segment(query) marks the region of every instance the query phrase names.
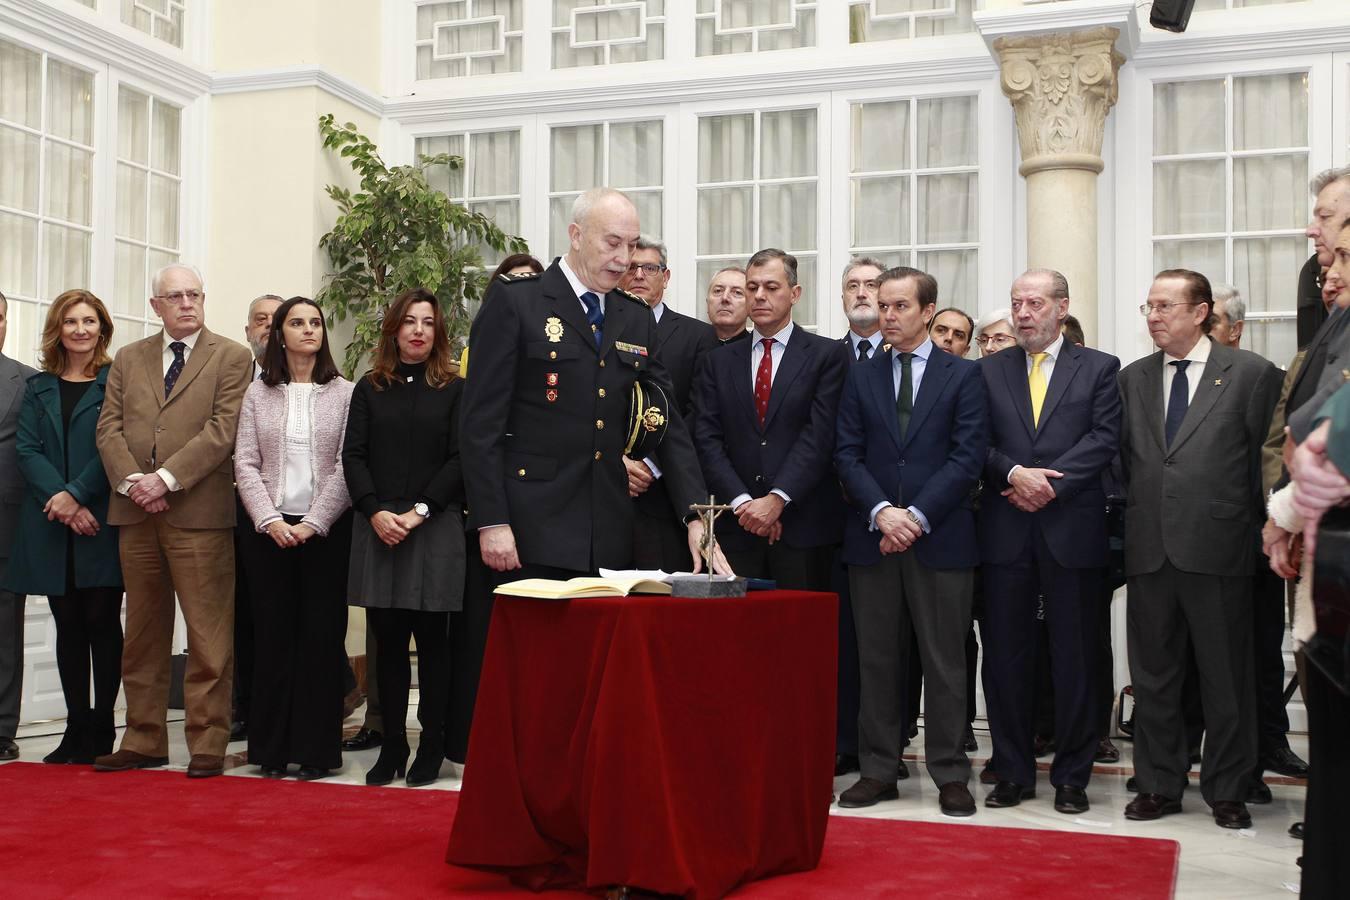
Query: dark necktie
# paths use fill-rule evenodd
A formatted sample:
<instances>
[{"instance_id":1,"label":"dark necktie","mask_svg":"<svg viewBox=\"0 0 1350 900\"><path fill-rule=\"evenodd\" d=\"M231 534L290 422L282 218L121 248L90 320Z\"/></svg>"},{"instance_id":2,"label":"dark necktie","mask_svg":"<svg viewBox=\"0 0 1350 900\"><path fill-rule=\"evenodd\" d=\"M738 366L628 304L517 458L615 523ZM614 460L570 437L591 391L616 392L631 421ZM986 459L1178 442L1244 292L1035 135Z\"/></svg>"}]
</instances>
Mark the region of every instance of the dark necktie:
<instances>
[{"instance_id":1,"label":"dark necktie","mask_svg":"<svg viewBox=\"0 0 1350 900\"><path fill-rule=\"evenodd\" d=\"M1189 400L1189 388L1186 370L1190 363L1190 360L1178 360L1170 363L1176 370L1171 386L1165 422L1165 441L1168 449L1179 430L1188 408Z\"/></svg>"},{"instance_id":2,"label":"dark necktie","mask_svg":"<svg viewBox=\"0 0 1350 900\"><path fill-rule=\"evenodd\" d=\"M603 329L605 316L600 306L599 299L595 293L587 291L581 295L581 299L585 305L587 321L591 326L595 343L597 350L601 347L603 339Z\"/></svg>"},{"instance_id":3,"label":"dark necktie","mask_svg":"<svg viewBox=\"0 0 1350 900\"><path fill-rule=\"evenodd\" d=\"M899 389L897 396L897 415L900 437L904 439L911 416L913 405L912 361L914 354L901 352L899 356L901 367L901 377Z\"/></svg>"},{"instance_id":4,"label":"dark necktie","mask_svg":"<svg viewBox=\"0 0 1350 900\"><path fill-rule=\"evenodd\" d=\"M168 398L184 368L186 344L180 341L174 341L169 346L175 356L164 375L164 390L165 398Z\"/></svg>"},{"instance_id":5,"label":"dark necktie","mask_svg":"<svg viewBox=\"0 0 1350 900\"><path fill-rule=\"evenodd\" d=\"M859 341L857 348L857 357L858 361L863 361L870 358L872 347L870 340Z\"/></svg>"},{"instance_id":6,"label":"dark necktie","mask_svg":"<svg viewBox=\"0 0 1350 900\"><path fill-rule=\"evenodd\" d=\"M762 338L763 355L758 367L754 385L754 395L759 424L763 427L766 417L770 399L772 376L772 350L775 338Z\"/></svg>"}]
</instances>

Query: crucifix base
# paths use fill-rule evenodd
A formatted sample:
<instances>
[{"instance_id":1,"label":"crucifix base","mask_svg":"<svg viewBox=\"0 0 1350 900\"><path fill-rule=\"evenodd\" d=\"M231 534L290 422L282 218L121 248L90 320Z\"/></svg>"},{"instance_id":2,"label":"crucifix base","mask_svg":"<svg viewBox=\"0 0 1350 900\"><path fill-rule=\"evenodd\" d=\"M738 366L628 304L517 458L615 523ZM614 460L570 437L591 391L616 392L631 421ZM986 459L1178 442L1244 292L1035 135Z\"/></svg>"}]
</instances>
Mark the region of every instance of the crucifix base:
<instances>
[{"instance_id":1,"label":"crucifix base","mask_svg":"<svg viewBox=\"0 0 1350 900\"><path fill-rule=\"evenodd\" d=\"M711 580L705 575L674 576L671 581L672 590L671 595L675 597L704 598L744 597L747 592L747 580L742 577L725 578L718 576Z\"/></svg>"}]
</instances>

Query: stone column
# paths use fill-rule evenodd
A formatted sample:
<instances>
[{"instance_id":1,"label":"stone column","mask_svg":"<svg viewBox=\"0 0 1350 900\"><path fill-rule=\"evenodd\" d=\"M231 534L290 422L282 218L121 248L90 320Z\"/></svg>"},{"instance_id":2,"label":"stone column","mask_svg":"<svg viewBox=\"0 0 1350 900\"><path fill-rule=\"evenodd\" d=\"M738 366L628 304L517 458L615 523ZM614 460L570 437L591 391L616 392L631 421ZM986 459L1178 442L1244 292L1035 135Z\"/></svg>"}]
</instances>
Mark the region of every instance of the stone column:
<instances>
[{"instance_id":1,"label":"stone column","mask_svg":"<svg viewBox=\"0 0 1350 900\"><path fill-rule=\"evenodd\" d=\"M1013 105L1023 161L1019 171L1027 182L1027 265L1057 269L1067 277L1071 295L1071 312L1081 321L1091 345L1097 338L1098 271L1097 176L1105 167L1101 155L1106 117L1118 96L1117 74L1125 58L1113 48L1120 31L1105 25L1076 32L1001 37L992 42L1001 66L1001 86Z\"/></svg>"}]
</instances>

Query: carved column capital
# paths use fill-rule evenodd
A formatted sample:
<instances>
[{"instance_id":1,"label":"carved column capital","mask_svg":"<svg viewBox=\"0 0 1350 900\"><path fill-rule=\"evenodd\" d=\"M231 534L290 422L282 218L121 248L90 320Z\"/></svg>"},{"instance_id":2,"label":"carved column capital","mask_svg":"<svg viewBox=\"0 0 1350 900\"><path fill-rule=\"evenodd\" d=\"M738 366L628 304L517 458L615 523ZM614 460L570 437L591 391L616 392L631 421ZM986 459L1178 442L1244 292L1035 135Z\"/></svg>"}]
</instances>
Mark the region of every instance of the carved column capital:
<instances>
[{"instance_id":1,"label":"carved column capital","mask_svg":"<svg viewBox=\"0 0 1350 900\"><path fill-rule=\"evenodd\" d=\"M1048 169L1067 168L1100 172L1104 166L1101 157L1105 119L1118 97L1118 71L1125 58L1113 48L1120 31L1113 27L1104 26L1075 32L1000 37L992 43L1001 67L1001 86L1014 108L1023 162L1019 170L1023 176Z\"/></svg>"}]
</instances>

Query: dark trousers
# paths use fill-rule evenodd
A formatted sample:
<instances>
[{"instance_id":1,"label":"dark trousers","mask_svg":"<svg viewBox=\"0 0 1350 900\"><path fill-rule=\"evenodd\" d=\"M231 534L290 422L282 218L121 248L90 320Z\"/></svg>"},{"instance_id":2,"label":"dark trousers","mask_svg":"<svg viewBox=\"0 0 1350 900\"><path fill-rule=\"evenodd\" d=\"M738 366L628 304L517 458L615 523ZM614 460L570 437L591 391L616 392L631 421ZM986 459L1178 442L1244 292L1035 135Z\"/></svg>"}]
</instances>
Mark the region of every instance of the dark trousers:
<instances>
[{"instance_id":1,"label":"dark trousers","mask_svg":"<svg viewBox=\"0 0 1350 900\"><path fill-rule=\"evenodd\" d=\"M646 493L634 500L634 524L633 567L639 569L661 569L669 573L691 571L692 557L688 545L688 534L677 518L662 481L658 480Z\"/></svg>"},{"instance_id":2,"label":"dark trousers","mask_svg":"<svg viewBox=\"0 0 1350 900\"><path fill-rule=\"evenodd\" d=\"M56 628L56 660L67 711L67 740L74 740L96 755L111 753L115 742L114 708L121 679L123 635L120 617L123 595L122 587L95 587L72 590L64 596L50 596L49 602ZM93 704L89 701L92 674Z\"/></svg>"},{"instance_id":3,"label":"dark trousers","mask_svg":"<svg viewBox=\"0 0 1350 900\"><path fill-rule=\"evenodd\" d=\"M446 726L446 755L451 761L462 764L466 758L477 691L494 601L494 588L505 581L517 579L516 573L501 573L511 577L501 578L482 563L477 529L469 529L466 534L466 582L462 610L449 614L450 680Z\"/></svg>"},{"instance_id":4,"label":"dark trousers","mask_svg":"<svg viewBox=\"0 0 1350 900\"><path fill-rule=\"evenodd\" d=\"M1340 692L1316 665L1308 664L1306 670L1310 762L1311 769L1306 796L1301 897L1305 900L1331 900L1344 897L1350 878L1350 825L1344 812L1350 800L1350 696Z\"/></svg>"},{"instance_id":5,"label":"dark trousers","mask_svg":"<svg viewBox=\"0 0 1350 900\"><path fill-rule=\"evenodd\" d=\"M1285 633L1285 582L1267 567L1253 578L1253 640L1256 694L1256 718L1259 758L1265 758L1289 746L1287 736L1289 721L1284 697L1285 669L1282 645Z\"/></svg>"},{"instance_id":6,"label":"dark trousers","mask_svg":"<svg viewBox=\"0 0 1350 900\"><path fill-rule=\"evenodd\" d=\"M908 718L906 724L906 735L916 725L921 706L923 683L923 668L917 645L917 636L911 639L910 663L907 670L905 686L907 701ZM973 619L972 624L966 635L965 650L967 683L966 706L966 720L968 727L974 721L977 712L976 693L976 684L978 676L980 645L977 638Z\"/></svg>"},{"instance_id":7,"label":"dark trousers","mask_svg":"<svg viewBox=\"0 0 1350 900\"><path fill-rule=\"evenodd\" d=\"M855 756L858 752L859 666L856 629L849 586L848 569L843 563L837 550L832 567L831 590L837 594L839 603L838 628L837 709L836 753Z\"/></svg>"},{"instance_id":8,"label":"dark trousers","mask_svg":"<svg viewBox=\"0 0 1350 900\"><path fill-rule=\"evenodd\" d=\"M244 543L257 533L251 518L237 497L237 521L235 533L236 552L234 642L234 670L232 694L232 719L236 722L248 722L250 718L250 700L253 683L254 651L254 627L248 577L244 569Z\"/></svg>"},{"instance_id":9,"label":"dark trousers","mask_svg":"<svg viewBox=\"0 0 1350 900\"><path fill-rule=\"evenodd\" d=\"M1037 646L1042 624L1036 613L1044 598L1044 629L1048 645L1054 697L1056 751L1049 775L1054 786L1087 787L1098 740L1095 683L1102 572L1099 568L1071 569L1057 563L1039 529L1030 536L1026 553L1011 565L986 565L984 581L986 686L993 750L992 767L1004 779L1026 786L1035 786L1037 773L1034 754Z\"/></svg>"},{"instance_id":10,"label":"dark trousers","mask_svg":"<svg viewBox=\"0 0 1350 900\"><path fill-rule=\"evenodd\" d=\"M861 775L890 783L897 780L903 723L907 721L902 675L907 670L911 633L916 633L926 675L928 702L925 721L925 753L929 775L938 786L952 782L967 783L971 766L964 749L966 678L964 643L971 619L973 576L972 570L938 570L923 566L912 552L885 555L875 566L850 566L849 577L858 644L860 679L859 747Z\"/></svg>"},{"instance_id":11,"label":"dark trousers","mask_svg":"<svg viewBox=\"0 0 1350 900\"><path fill-rule=\"evenodd\" d=\"M1219 576L1182 572L1166 561L1158 571L1131 577L1128 584L1128 651L1135 698L1134 760L1140 791L1180 799L1188 783L1189 749L1182 705L1188 646L1194 650L1206 731L1200 785L1205 802L1245 800L1256 758L1252 649L1251 575Z\"/></svg>"},{"instance_id":12,"label":"dark trousers","mask_svg":"<svg viewBox=\"0 0 1350 900\"><path fill-rule=\"evenodd\" d=\"M350 511L338 519L326 537L315 535L298 547L279 548L269 535L254 531L243 540L244 568L249 577L254 627L253 643L256 649L247 753L251 764L284 767L290 763L329 769L341 767L344 642L347 613L346 594L352 518Z\"/></svg>"},{"instance_id":13,"label":"dark trousers","mask_svg":"<svg viewBox=\"0 0 1350 900\"><path fill-rule=\"evenodd\" d=\"M12 738L16 735L20 711L23 679L25 595L0 590L0 737Z\"/></svg>"},{"instance_id":14,"label":"dark trousers","mask_svg":"<svg viewBox=\"0 0 1350 900\"><path fill-rule=\"evenodd\" d=\"M832 582L832 566L836 549L833 545L803 548L790 547L781 541L771 545L766 538L757 538L751 547L733 549L723 546L723 551L734 572L740 576L774 580L779 590L830 591Z\"/></svg>"},{"instance_id":15,"label":"dark trousers","mask_svg":"<svg viewBox=\"0 0 1350 900\"><path fill-rule=\"evenodd\" d=\"M1114 684L1114 655L1112 646L1111 605L1114 590L1107 582L1102 583L1100 608L1098 609L1096 694L1095 706L1096 710L1095 725L1099 740L1109 738L1112 725L1111 718L1116 695Z\"/></svg>"},{"instance_id":16,"label":"dark trousers","mask_svg":"<svg viewBox=\"0 0 1350 900\"><path fill-rule=\"evenodd\" d=\"M407 746L406 723L411 677L409 641L415 639L418 658L419 705L417 714L422 736L417 753L443 755L445 746L445 716L450 681L448 626L449 613L394 609L367 608L368 626L373 628L378 648L378 683L386 747Z\"/></svg>"}]
</instances>

